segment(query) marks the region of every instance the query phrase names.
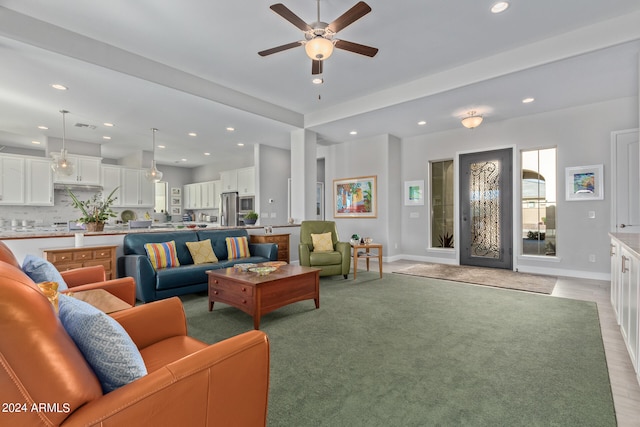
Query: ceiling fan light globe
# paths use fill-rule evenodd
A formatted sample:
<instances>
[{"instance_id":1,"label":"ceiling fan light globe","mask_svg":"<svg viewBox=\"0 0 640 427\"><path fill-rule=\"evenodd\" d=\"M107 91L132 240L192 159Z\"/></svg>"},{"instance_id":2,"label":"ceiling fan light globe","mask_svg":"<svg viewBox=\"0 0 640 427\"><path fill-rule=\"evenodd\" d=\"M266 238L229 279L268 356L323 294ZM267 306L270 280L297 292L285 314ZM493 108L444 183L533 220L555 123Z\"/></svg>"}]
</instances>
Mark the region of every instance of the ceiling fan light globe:
<instances>
[{"instance_id":1,"label":"ceiling fan light globe","mask_svg":"<svg viewBox=\"0 0 640 427\"><path fill-rule=\"evenodd\" d=\"M333 42L321 36L318 36L310 40L305 43L305 50L309 58L313 60L325 60L330 57L333 52L334 46Z\"/></svg>"}]
</instances>

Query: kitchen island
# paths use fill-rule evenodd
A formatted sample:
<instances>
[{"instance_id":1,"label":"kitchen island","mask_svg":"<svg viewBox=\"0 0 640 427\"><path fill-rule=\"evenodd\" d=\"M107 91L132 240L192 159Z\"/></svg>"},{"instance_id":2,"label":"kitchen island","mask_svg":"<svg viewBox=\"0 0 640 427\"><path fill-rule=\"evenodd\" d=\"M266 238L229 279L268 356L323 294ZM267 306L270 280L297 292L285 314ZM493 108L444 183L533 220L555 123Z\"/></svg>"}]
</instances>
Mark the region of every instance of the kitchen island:
<instances>
[{"instance_id":1,"label":"kitchen island","mask_svg":"<svg viewBox=\"0 0 640 427\"><path fill-rule=\"evenodd\" d=\"M27 254L43 256L43 250L54 248L75 247L75 235L77 231L32 228L16 229L8 229L0 230L0 238L12 251L21 264ZM103 232L93 232L79 231L84 235L82 247L116 245L116 257L122 256L122 244L125 235L133 233L174 232L193 232L203 228L178 228L173 224L157 224L150 228L130 229L123 225L107 226ZM283 232L291 233L291 242L299 242L299 224L285 225L272 225L275 234L281 227ZM207 228L224 229L247 229L248 233L260 235L264 234L264 226L244 226L228 227L209 224ZM297 261L297 250L291 253L292 261Z\"/></svg>"}]
</instances>

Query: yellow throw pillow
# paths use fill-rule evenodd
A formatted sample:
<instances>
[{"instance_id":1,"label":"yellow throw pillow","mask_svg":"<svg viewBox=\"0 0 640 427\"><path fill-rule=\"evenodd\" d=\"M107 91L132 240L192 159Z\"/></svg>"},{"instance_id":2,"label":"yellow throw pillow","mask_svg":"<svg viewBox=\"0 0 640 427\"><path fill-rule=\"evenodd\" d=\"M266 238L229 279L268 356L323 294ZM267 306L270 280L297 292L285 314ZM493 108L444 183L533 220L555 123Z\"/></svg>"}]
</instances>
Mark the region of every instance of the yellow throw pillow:
<instances>
[{"instance_id":1,"label":"yellow throw pillow","mask_svg":"<svg viewBox=\"0 0 640 427\"><path fill-rule=\"evenodd\" d=\"M326 252L334 250L332 240L332 235L330 231L326 233L318 234L311 234L313 245L313 252Z\"/></svg>"},{"instance_id":2,"label":"yellow throw pillow","mask_svg":"<svg viewBox=\"0 0 640 427\"><path fill-rule=\"evenodd\" d=\"M194 262L194 264L201 264L219 262L213 250L210 239L206 239L206 240L194 242L186 242L186 244Z\"/></svg>"}]
</instances>

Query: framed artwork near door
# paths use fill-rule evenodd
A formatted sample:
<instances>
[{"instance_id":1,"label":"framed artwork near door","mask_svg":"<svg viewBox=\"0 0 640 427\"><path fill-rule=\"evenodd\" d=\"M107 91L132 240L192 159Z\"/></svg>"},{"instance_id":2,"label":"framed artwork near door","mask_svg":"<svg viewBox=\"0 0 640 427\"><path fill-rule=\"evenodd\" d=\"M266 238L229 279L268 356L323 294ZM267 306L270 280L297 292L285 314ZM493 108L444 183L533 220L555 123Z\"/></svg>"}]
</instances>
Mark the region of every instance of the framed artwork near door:
<instances>
[{"instance_id":1,"label":"framed artwork near door","mask_svg":"<svg viewBox=\"0 0 640 427\"><path fill-rule=\"evenodd\" d=\"M424 205L424 180L417 180L415 181L405 181L404 204L407 206L412 206Z\"/></svg>"},{"instance_id":2,"label":"framed artwork near door","mask_svg":"<svg viewBox=\"0 0 640 427\"><path fill-rule=\"evenodd\" d=\"M362 177L338 179L333 181L334 201L334 217L339 218L377 218L376 176L371 176L367 177Z\"/></svg>"},{"instance_id":3,"label":"framed artwork near door","mask_svg":"<svg viewBox=\"0 0 640 427\"><path fill-rule=\"evenodd\" d=\"M565 172L566 198L567 201L593 200L600 200L604 199L603 166L601 163L600 165L594 165L575 167L567 167Z\"/></svg>"}]
</instances>

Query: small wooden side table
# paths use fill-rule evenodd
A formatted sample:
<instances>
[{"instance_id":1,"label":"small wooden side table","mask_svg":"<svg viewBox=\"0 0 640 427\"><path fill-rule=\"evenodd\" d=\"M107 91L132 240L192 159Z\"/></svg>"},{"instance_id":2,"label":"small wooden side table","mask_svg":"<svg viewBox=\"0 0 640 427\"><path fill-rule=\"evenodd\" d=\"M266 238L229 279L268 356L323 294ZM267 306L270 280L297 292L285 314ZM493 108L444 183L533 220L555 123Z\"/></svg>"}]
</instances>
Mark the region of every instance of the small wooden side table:
<instances>
[{"instance_id":1,"label":"small wooden side table","mask_svg":"<svg viewBox=\"0 0 640 427\"><path fill-rule=\"evenodd\" d=\"M382 278L382 256L383 244L372 243L370 244L360 244L352 245L353 251L354 273L354 279L355 281L357 276L358 262L358 258L365 258L366 260L367 271L369 271L369 262L370 258L378 258L379 268L380 274L380 278ZM371 253L369 249L376 249L378 253ZM360 250L364 249L364 251Z\"/></svg>"},{"instance_id":2,"label":"small wooden side table","mask_svg":"<svg viewBox=\"0 0 640 427\"><path fill-rule=\"evenodd\" d=\"M107 314L132 308L132 306L103 289L93 289L89 290L74 292L70 292L69 295L75 298L86 302Z\"/></svg>"}]
</instances>

